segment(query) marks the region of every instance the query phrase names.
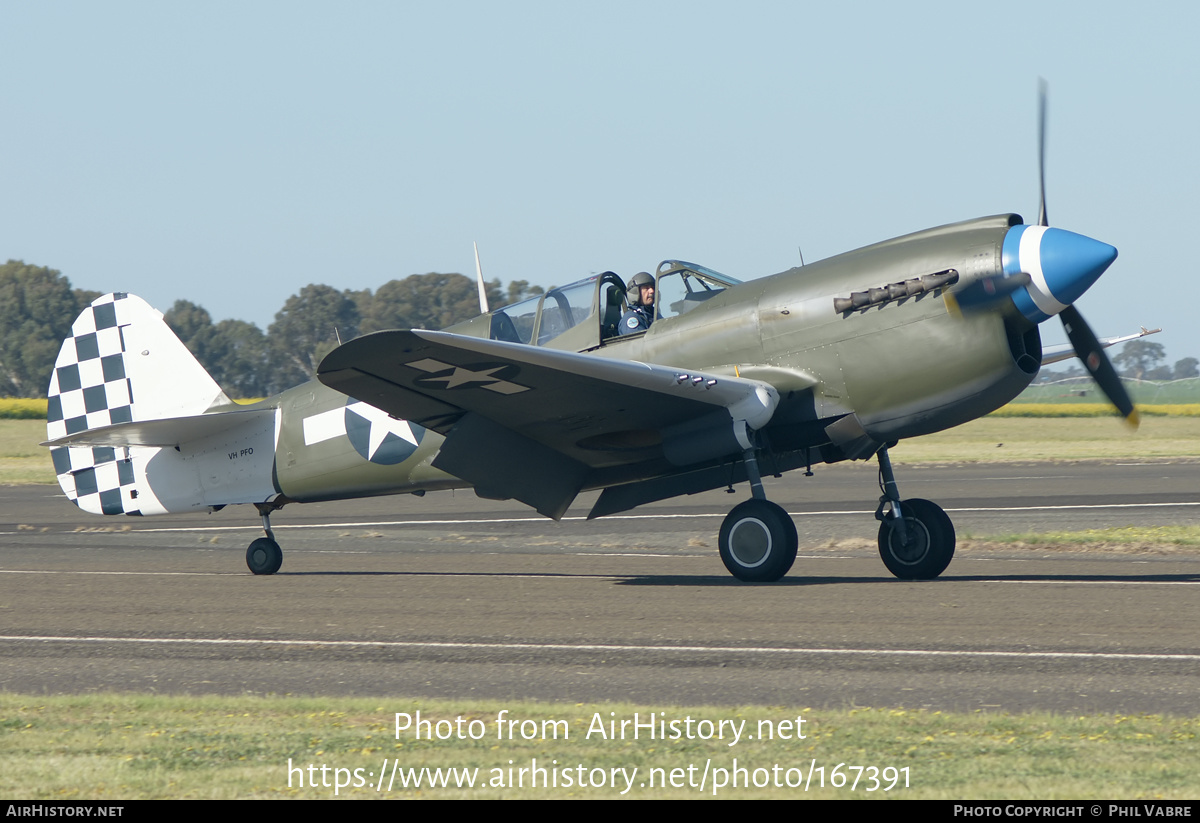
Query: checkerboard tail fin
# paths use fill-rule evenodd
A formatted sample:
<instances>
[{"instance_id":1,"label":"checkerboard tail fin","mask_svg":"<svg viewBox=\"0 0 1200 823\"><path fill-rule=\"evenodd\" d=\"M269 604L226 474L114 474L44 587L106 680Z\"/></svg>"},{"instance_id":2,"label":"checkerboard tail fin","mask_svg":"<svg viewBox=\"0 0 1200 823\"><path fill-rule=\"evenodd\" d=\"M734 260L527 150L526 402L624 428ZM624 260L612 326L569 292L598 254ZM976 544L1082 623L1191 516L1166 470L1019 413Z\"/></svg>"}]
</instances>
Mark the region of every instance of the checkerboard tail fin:
<instances>
[{"instance_id":1,"label":"checkerboard tail fin","mask_svg":"<svg viewBox=\"0 0 1200 823\"><path fill-rule=\"evenodd\" d=\"M47 439L51 441L82 432L118 424L198 415L232 402L165 323L162 314L136 296L116 292L96 299L73 323L70 336L62 343L48 389ZM67 496L86 510L106 514L142 512L121 490L134 484L134 462L128 449L105 447L68 447L51 449L58 480Z\"/></svg>"},{"instance_id":2,"label":"checkerboard tail fin","mask_svg":"<svg viewBox=\"0 0 1200 823\"><path fill-rule=\"evenodd\" d=\"M228 405L231 401L166 324L161 313L136 296L117 293L99 297L73 322L71 334L62 344L49 385L48 439L116 423L201 414L216 406Z\"/></svg>"}]
</instances>

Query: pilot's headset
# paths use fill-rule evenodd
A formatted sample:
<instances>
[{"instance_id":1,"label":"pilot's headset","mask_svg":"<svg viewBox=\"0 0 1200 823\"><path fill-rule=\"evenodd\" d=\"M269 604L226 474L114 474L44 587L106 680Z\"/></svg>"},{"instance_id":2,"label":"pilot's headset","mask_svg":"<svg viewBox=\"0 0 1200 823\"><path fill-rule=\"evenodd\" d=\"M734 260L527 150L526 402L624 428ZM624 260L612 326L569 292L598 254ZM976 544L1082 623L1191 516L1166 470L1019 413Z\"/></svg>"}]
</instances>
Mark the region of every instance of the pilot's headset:
<instances>
[{"instance_id":1,"label":"pilot's headset","mask_svg":"<svg viewBox=\"0 0 1200 823\"><path fill-rule=\"evenodd\" d=\"M654 285L654 277L647 272L639 272L630 279L627 286L626 295L628 304L632 306L642 306L640 287L644 285Z\"/></svg>"}]
</instances>

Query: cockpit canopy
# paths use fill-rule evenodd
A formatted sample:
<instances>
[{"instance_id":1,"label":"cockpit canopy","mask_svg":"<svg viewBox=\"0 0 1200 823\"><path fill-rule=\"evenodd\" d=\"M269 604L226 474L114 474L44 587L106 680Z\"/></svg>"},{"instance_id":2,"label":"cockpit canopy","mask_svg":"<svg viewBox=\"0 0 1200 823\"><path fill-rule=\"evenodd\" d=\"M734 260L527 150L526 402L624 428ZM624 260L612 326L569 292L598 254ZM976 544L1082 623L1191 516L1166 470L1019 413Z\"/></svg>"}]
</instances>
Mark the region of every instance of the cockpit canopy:
<instances>
[{"instance_id":1,"label":"cockpit canopy","mask_svg":"<svg viewBox=\"0 0 1200 823\"><path fill-rule=\"evenodd\" d=\"M674 317L687 313L700 304L716 296L729 287L740 284L738 280L698 265L682 261L668 260L660 264L656 272L656 305L658 318Z\"/></svg>"},{"instance_id":2,"label":"cockpit canopy","mask_svg":"<svg viewBox=\"0 0 1200 823\"><path fill-rule=\"evenodd\" d=\"M608 271L564 286L552 288L545 293L495 310L488 314L448 330L484 337L483 323L487 321L486 334L490 339L576 351L592 349L616 340L619 320L630 304L625 282L614 272ZM677 260L665 260L656 268L656 320L682 315L741 281L701 266Z\"/></svg>"}]
</instances>

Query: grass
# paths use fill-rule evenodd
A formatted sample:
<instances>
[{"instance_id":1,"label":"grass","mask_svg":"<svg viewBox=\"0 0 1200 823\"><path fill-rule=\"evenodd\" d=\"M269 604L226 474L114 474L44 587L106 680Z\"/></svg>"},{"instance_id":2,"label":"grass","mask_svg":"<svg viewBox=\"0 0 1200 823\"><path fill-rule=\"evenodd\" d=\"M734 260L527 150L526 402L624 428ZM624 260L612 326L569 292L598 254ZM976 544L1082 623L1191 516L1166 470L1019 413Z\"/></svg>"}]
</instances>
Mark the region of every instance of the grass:
<instances>
[{"instance_id":1,"label":"grass","mask_svg":"<svg viewBox=\"0 0 1200 823\"><path fill-rule=\"evenodd\" d=\"M40 800L175 798L328 798L335 797L508 798L620 797L625 781L611 788L613 769L637 770L628 798L754 797L978 799L1185 799L1200 796L1200 718L1152 716L955 713L900 710L677 707L392 699L319 699L283 697L170 697L139 695L40 696L0 695L0 795ZM596 720L632 720L635 712L665 720L695 721L744 723L742 740L722 739L608 739L586 734ZM400 769L477 769L480 782L475 789L415 787L376 791L381 770L389 774L394 760ZM417 740L407 729L396 736L394 715L419 713L446 731L463 717L463 738ZM825 770L814 772L807 787L713 787L714 779L731 779L735 757L746 778L770 784L807 779L813 765ZM496 739L496 718L503 709L509 718L537 720L535 739ZM533 787L511 786L536 757L539 767L558 769L559 787ZM567 769L576 781L580 764L590 780L606 779L603 788L562 786ZM559 739L542 739L542 720L559 721ZM657 783L675 774L680 787L649 787L652 771ZM787 731L787 739L757 739L768 728ZM889 766L888 782L867 791ZM467 727L484 736L470 740ZM705 790L698 786L708 764ZM309 764L318 786L309 785Z\"/></svg>"},{"instance_id":2,"label":"grass","mask_svg":"<svg viewBox=\"0 0 1200 823\"><path fill-rule=\"evenodd\" d=\"M1060 551L1113 551L1167 554L1177 552L1194 552L1200 548L1200 525L1179 525L1181 526L1119 527L1073 531L1051 531L1047 532L976 536L968 533L959 537L967 550L993 549L1052 549Z\"/></svg>"},{"instance_id":3,"label":"grass","mask_svg":"<svg viewBox=\"0 0 1200 823\"><path fill-rule=\"evenodd\" d=\"M1146 417L1135 432L1116 418L1030 418L988 416L946 431L903 441L892 451L892 460L907 463L950 462L1016 462L1052 460L1200 458L1200 420L1190 417Z\"/></svg>"},{"instance_id":4,"label":"grass","mask_svg":"<svg viewBox=\"0 0 1200 823\"><path fill-rule=\"evenodd\" d=\"M994 412L990 416L1007 417L1044 418L1049 417L1100 417L1115 418L1116 414L1112 406L1106 403L1088 402L1071 403L1057 402L1050 403L1028 402L1014 402ZM1138 412L1143 417L1200 417L1200 403L1138 405Z\"/></svg>"},{"instance_id":5,"label":"grass","mask_svg":"<svg viewBox=\"0 0 1200 823\"><path fill-rule=\"evenodd\" d=\"M46 439L46 420L18 419L0 419L0 485L52 484L56 481L49 450L37 445Z\"/></svg>"}]
</instances>

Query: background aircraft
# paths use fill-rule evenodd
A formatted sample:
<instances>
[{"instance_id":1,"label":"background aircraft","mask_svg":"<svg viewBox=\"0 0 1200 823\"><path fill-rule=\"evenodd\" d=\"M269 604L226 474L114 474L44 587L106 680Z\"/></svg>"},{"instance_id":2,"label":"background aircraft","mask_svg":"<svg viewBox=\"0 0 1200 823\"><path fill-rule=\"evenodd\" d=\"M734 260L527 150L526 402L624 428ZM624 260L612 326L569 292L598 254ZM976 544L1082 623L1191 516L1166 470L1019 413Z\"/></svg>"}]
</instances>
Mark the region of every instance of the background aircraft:
<instances>
[{"instance_id":1,"label":"background aircraft","mask_svg":"<svg viewBox=\"0 0 1200 823\"><path fill-rule=\"evenodd\" d=\"M1095 337L1073 304L1115 260L1115 247L1047 224L1044 182L1036 226L1008 213L920 231L746 283L688 262L667 260L655 270L656 320L644 334L617 336L615 327L629 300L622 277L608 271L441 331L384 331L349 341L324 358L316 380L251 406L234 405L147 304L128 294L102 296L77 319L60 352L49 388L48 442L63 491L83 509L97 513L147 515L253 503L267 533L249 546L246 563L255 574L275 573L283 561L269 515L284 504L471 486L480 496L517 500L558 519L582 490L603 489L589 518L623 511L651 501L747 482L752 496L729 512L719 532L720 555L730 572L743 581L775 581L789 570L797 553L797 530L785 510L766 499L761 475L845 460L877 458L880 467L879 546L884 564L899 578L935 578L949 565L956 545L953 524L941 508L925 499L901 499L887 450L898 441L959 425L1002 406L1026 388L1044 361L1038 325L1058 314L1078 355L1121 414L1136 425L1137 413Z\"/></svg>"}]
</instances>

